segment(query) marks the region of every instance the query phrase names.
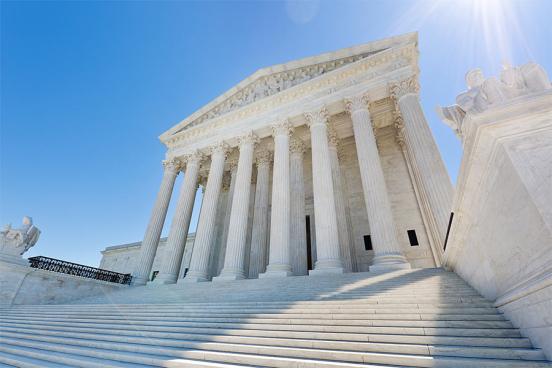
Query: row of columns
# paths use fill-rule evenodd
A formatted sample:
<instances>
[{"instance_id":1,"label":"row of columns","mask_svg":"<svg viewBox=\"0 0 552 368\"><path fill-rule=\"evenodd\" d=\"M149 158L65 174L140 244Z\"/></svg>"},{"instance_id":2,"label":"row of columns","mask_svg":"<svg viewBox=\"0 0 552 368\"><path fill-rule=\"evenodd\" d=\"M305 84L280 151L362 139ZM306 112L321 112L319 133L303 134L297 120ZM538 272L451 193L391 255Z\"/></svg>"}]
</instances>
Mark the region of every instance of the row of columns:
<instances>
[{"instance_id":1,"label":"row of columns","mask_svg":"<svg viewBox=\"0 0 552 368\"><path fill-rule=\"evenodd\" d=\"M277 277L307 274L306 263L305 204L303 164L304 144L292 136L293 126L285 119L271 127L274 140L272 193L272 204L269 229L268 225L270 162L270 153L261 147L255 155L258 139L251 131L238 139L239 157L236 171L232 176L233 188L228 203L229 221L227 239L222 238L227 250L220 249L223 262L222 272L212 281L262 277ZM328 128L328 113L324 107L304 115L311 134L313 193L314 199L315 233L317 244L317 260L311 274L349 272L353 270L353 260L348 246L351 237L347 222L335 132ZM345 99L345 106L351 116L364 196L375 257L370 270L378 271L411 268L401 251L377 146L366 96L360 95ZM230 148L224 142L210 148L211 163L203 200L190 266L184 282L209 281L209 261L214 241L217 206L221 190L225 160ZM167 255L156 281L160 283L175 283L179 270L197 187L199 167L203 156L197 152L183 158L186 172L168 240ZM150 272L175 179L179 169L177 162L166 162L162 184L142 246L140 257L134 276L134 284L145 284ZM252 170L255 161L257 170L249 271L245 274L245 257ZM409 111L405 119L419 119L420 110ZM264 267L268 248L268 266ZM270 232L270 247L266 242Z\"/></svg>"}]
</instances>

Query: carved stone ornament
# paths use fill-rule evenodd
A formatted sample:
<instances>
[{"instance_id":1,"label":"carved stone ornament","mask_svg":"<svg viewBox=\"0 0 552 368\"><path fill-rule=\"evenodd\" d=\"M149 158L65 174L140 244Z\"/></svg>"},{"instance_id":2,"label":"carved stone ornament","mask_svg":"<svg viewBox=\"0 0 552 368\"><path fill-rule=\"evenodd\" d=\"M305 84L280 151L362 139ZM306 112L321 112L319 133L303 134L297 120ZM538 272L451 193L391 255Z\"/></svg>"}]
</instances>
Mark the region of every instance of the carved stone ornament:
<instances>
[{"instance_id":1,"label":"carved stone ornament","mask_svg":"<svg viewBox=\"0 0 552 368\"><path fill-rule=\"evenodd\" d=\"M329 125L328 128L327 133L328 139L328 143L330 146L331 147L338 147L340 140L335 129L332 125Z\"/></svg>"},{"instance_id":2,"label":"carved stone ornament","mask_svg":"<svg viewBox=\"0 0 552 368\"><path fill-rule=\"evenodd\" d=\"M36 244L39 238L41 231L34 225L31 217L25 216L23 219L21 228L12 228L10 224L5 225L4 229L0 233L0 260L16 263L24 264L26 263L21 256L32 247Z\"/></svg>"},{"instance_id":3,"label":"carved stone ornament","mask_svg":"<svg viewBox=\"0 0 552 368\"><path fill-rule=\"evenodd\" d=\"M212 119L250 104L266 97L271 96L280 92L334 70L345 65L350 64L374 54L380 51L378 51L347 57L340 59L303 67L269 75L258 79L253 82L248 86L238 91L221 103L197 118L190 124L186 128L195 126L206 120Z\"/></svg>"},{"instance_id":4,"label":"carved stone ornament","mask_svg":"<svg viewBox=\"0 0 552 368\"><path fill-rule=\"evenodd\" d=\"M390 95L394 100L398 101L405 96L411 94L419 94L419 84L416 76L412 76L408 78L397 82L390 83L389 88Z\"/></svg>"},{"instance_id":5,"label":"carved stone ornament","mask_svg":"<svg viewBox=\"0 0 552 368\"><path fill-rule=\"evenodd\" d=\"M165 170L172 173L177 174L180 170L182 164L180 160L175 158L170 158L172 159L163 160L162 163Z\"/></svg>"},{"instance_id":6,"label":"carved stone ornament","mask_svg":"<svg viewBox=\"0 0 552 368\"><path fill-rule=\"evenodd\" d=\"M402 116L398 110L395 110L394 115L394 120L395 120L394 124L396 131L395 139L401 148L405 148L404 124L404 121L402 117Z\"/></svg>"},{"instance_id":7,"label":"carved stone ornament","mask_svg":"<svg viewBox=\"0 0 552 368\"><path fill-rule=\"evenodd\" d=\"M226 157L230 150L230 146L226 143L223 141L221 141L209 147L209 152L211 156L215 155L216 154L222 154Z\"/></svg>"},{"instance_id":8,"label":"carved stone ornament","mask_svg":"<svg viewBox=\"0 0 552 368\"><path fill-rule=\"evenodd\" d=\"M463 133L462 127L466 114L478 114L483 112L489 108L528 94L541 92L552 88L550 81L546 72L541 66L535 63L529 63L517 67L513 67L508 64L504 65L500 76L500 80L494 77L485 78L481 70L477 69L469 71L466 75L466 82L468 90L458 95L456 99L456 104L448 107L438 107L437 112L445 123L452 128L457 135L462 137Z\"/></svg>"},{"instance_id":9,"label":"carved stone ornament","mask_svg":"<svg viewBox=\"0 0 552 368\"><path fill-rule=\"evenodd\" d=\"M306 113L305 112L304 116L306 120L309 127L310 127L321 124L327 124L329 116L328 112L325 106L320 108Z\"/></svg>"},{"instance_id":10,"label":"carved stone ornament","mask_svg":"<svg viewBox=\"0 0 552 368\"><path fill-rule=\"evenodd\" d=\"M269 165L272 159L272 153L265 148L260 148L256 153L256 163L258 167L260 166Z\"/></svg>"},{"instance_id":11,"label":"carved stone ornament","mask_svg":"<svg viewBox=\"0 0 552 368\"><path fill-rule=\"evenodd\" d=\"M300 139L296 137L292 137L290 141L290 152L293 153L297 153L304 154L306 151L306 147L303 141Z\"/></svg>"},{"instance_id":12,"label":"carved stone ornament","mask_svg":"<svg viewBox=\"0 0 552 368\"><path fill-rule=\"evenodd\" d=\"M245 144L251 144L255 145L260 141L257 135L256 136L253 132L249 132L237 138L238 142L238 146L240 147Z\"/></svg>"},{"instance_id":13,"label":"carved stone ornament","mask_svg":"<svg viewBox=\"0 0 552 368\"><path fill-rule=\"evenodd\" d=\"M368 106L369 100L367 95L362 94L360 95L354 96L348 97L350 98L345 99L345 106L347 111L351 114L359 110L368 110Z\"/></svg>"},{"instance_id":14,"label":"carved stone ornament","mask_svg":"<svg viewBox=\"0 0 552 368\"><path fill-rule=\"evenodd\" d=\"M188 163L186 164L193 163L201 164L201 163L205 158L205 156L201 151L197 150L189 154L185 155L185 162Z\"/></svg>"},{"instance_id":15,"label":"carved stone ornament","mask_svg":"<svg viewBox=\"0 0 552 368\"><path fill-rule=\"evenodd\" d=\"M272 132L272 136L283 135L291 135L294 129L290 122L287 119L276 123L271 126Z\"/></svg>"}]
</instances>

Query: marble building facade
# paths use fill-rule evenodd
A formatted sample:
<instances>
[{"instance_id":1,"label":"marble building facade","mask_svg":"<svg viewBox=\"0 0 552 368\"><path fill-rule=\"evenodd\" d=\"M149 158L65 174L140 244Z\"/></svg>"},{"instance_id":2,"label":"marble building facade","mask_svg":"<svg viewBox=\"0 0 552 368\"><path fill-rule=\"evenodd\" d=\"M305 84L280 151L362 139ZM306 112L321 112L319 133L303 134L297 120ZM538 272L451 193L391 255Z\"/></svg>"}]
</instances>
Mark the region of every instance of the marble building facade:
<instances>
[{"instance_id":1,"label":"marble building facade","mask_svg":"<svg viewBox=\"0 0 552 368\"><path fill-rule=\"evenodd\" d=\"M142 243L129 246L105 249L101 267L132 274L136 285L146 284L156 272L154 283L197 282L317 274L432 267L440 266L453 192L451 184L419 102L417 34L408 34L259 70L255 73L160 136L167 149L161 186ZM192 238L188 236L192 210L198 187L203 194L197 230ZM177 201L173 218L165 218L170 200ZM167 240L159 242L165 220L170 222ZM133 258L122 268L122 261L113 261L116 252L122 259ZM174 187L177 175L184 175L180 189Z\"/></svg>"}]
</instances>

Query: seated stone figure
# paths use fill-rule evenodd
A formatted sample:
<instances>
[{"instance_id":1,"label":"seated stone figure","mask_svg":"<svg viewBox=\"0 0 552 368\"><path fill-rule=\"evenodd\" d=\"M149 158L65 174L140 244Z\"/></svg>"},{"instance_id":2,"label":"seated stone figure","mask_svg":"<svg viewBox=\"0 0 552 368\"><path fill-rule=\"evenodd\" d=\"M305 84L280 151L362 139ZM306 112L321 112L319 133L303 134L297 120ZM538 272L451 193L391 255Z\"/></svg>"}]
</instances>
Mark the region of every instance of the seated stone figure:
<instances>
[{"instance_id":1,"label":"seated stone figure","mask_svg":"<svg viewBox=\"0 0 552 368\"><path fill-rule=\"evenodd\" d=\"M22 227L16 229L11 227L11 224L6 225L3 231L0 231L0 255L15 257L19 257L36 244L41 233L39 229L33 225L32 217L24 216Z\"/></svg>"},{"instance_id":2,"label":"seated stone figure","mask_svg":"<svg viewBox=\"0 0 552 368\"><path fill-rule=\"evenodd\" d=\"M552 88L552 86L544 69L539 65L535 63L530 63L517 67L513 67L508 64L504 65L499 80L493 77L485 79L481 70L477 69L469 71L466 75L466 82L468 90L457 96L456 101L456 105L445 107L438 107L437 112L443 121L453 129L457 135L461 137L463 132L462 125L466 114L475 114L483 112L490 107L530 93L540 92Z\"/></svg>"}]
</instances>

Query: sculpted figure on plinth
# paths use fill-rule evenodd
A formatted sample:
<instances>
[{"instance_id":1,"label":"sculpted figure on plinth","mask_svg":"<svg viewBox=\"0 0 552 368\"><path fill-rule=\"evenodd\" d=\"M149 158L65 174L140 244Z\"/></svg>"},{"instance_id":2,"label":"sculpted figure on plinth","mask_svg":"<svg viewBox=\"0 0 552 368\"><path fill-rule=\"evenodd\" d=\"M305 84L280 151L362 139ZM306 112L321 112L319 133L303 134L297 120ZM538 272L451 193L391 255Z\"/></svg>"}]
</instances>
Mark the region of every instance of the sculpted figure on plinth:
<instances>
[{"instance_id":1,"label":"sculpted figure on plinth","mask_svg":"<svg viewBox=\"0 0 552 368\"><path fill-rule=\"evenodd\" d=\"M32 217L25 216L22 222L22 226L19 228L12 228L11 224L7 224L2 232L0 230L0 258L6 260L18 261L23 254L36 244L41 233L39 229L33 225Z\"/></svg>"},{"instance_id":2,"label":"sculpted figure on plinth","mask_svg":"<svg viewBox=\"0 0 552 368\"><path fill-rule=\"evenodd\" d=\"M466 76L466 82L468 90L458 95L456 99L456 104L448 107L438 107L437 112L443 121L453 129L458 136L463 136L463 130L462 125L466 114L477 114L485 111L490 107L503 103L518 97L537 92L540 92L551 88L551 84L545 71L541 66L535 63L530 63L517 67L513 67L508 64L504 64L499 80L494 77L485 78L480 69L475 69L468 72Z\"/></svg>"}]
</instances>

